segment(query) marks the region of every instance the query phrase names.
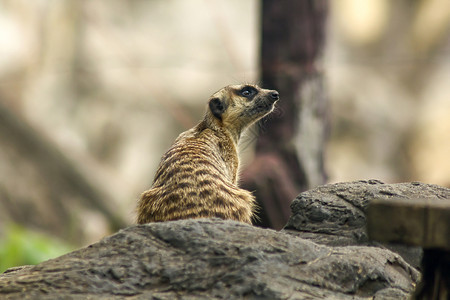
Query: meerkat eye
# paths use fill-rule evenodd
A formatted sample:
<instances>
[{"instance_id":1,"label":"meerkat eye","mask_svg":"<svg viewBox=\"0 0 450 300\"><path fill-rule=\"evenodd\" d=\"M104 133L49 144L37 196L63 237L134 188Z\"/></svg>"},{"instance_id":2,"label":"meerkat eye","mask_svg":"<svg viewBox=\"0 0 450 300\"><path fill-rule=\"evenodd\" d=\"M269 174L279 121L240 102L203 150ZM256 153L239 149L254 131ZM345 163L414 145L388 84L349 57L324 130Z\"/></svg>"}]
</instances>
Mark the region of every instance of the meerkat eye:
<instances>
[{"instance_id":1,"label":"meerkat eye","mask_svg":"<svg viewBox=\"0 0 450 300\"><path fill-rule=\"evenodd\" d=\"M245 87L240 91L241 95L248 98L252 96L257 93L256 89L250 86L247 86Z\"/></svg>"}]
</instances>

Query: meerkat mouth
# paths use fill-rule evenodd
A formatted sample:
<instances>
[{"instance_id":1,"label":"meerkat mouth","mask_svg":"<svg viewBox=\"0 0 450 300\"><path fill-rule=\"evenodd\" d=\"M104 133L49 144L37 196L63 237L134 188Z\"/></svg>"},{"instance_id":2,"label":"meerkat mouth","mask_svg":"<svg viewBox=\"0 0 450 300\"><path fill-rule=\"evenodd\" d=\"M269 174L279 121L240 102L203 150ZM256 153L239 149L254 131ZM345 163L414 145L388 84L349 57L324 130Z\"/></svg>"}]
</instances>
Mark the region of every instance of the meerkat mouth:
<instances>
[{"instance_id":1,"label":"meerkat mouth","mask_svg":"<svg viewBox=\"0 0 450 300\"><path fill-rule=\"evenodd\" d=\"M255 113L265 112L266 113L270 113L275 107L276 102L278 102L279 98L278 99L278 94L276 94L277 96L276 98L271 96L266 97L259 102L255 107Z\"/></svg>"},{"instance_id":2,"label":"meerkat mouth","mask_svg":"<svg viewBox=\"0 0 450 300\"><path fill-rule=\"evenodd\" d=\"M253 116L252 118L258 119L263 117L273 111L275 107L275 105L278 100L275 100L268 97L265 97L261 99L257 99L260 100L254 106L247 110L242 112L240 116Z\"/></svg>"}]
</instances>

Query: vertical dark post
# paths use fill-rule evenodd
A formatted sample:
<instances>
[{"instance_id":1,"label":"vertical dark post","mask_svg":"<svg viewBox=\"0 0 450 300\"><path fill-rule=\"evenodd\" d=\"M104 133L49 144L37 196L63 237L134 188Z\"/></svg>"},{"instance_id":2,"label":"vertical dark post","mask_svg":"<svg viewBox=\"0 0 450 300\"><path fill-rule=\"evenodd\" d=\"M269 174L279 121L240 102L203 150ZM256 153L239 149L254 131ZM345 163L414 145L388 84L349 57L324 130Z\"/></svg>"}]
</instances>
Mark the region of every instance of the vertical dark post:
<instances>
[{"instance_id":1,"label":"vertical dark post","mask_svg":"<svg viewBox=\"0 0 450 300\"><path fill-rule=\"evenodd\" d=\"M275 89L279 91L281 99L277 105L278 109L265 120L256 144L255 159L242 174L244 188L254 191L257 199L262 208L260 215L261 219L257 225L279 229L284 226L290 214L289 204L298 193L307 189L325 182L325 174L323 164L323 151L327 125L327 101L323 88L323 75L316 63L321 56L324 42L327 1L317 0L262 0L262 40L261 49L262 87L270 89Z\"/></svg>"}]
</instances>

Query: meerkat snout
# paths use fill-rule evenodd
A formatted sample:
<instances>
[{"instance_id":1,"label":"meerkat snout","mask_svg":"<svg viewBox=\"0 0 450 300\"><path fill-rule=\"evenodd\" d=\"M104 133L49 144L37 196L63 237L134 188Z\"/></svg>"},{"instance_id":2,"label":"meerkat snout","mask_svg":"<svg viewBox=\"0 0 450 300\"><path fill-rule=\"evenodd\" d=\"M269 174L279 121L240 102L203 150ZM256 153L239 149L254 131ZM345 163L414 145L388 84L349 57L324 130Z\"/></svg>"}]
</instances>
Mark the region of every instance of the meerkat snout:
<instances>
[{"instance_id":1,"label":"meerkat snout","mask_svg":"<svg viewBox=\"0 0 450 300\"><path fill-rule=\"evenodd\" d=\"M279 100L279 94L278 92L274 90L275 91L270 92L270 97L273 101L274 102L278 100Z\"/></svg>"}]
</instances>

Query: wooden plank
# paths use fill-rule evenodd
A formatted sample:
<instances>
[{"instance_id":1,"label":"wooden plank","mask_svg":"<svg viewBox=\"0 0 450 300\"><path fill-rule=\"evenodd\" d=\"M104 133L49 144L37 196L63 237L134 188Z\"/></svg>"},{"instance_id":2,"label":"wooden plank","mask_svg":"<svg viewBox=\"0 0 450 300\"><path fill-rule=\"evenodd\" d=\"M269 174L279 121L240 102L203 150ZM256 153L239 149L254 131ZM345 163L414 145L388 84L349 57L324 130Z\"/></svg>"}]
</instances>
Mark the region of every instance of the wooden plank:
<instances>
[{"instance_id":1,"label":"wooden plank","mask_svg":"<svg viewBox=\"0 0 450 300\"><path fill-rule=\"evenodd\" d=\"M367 226L369 237L374 240L385 242L400 243L428 248L437 248L450 250L450 199L440 199L436 198L420 199L404 199L392 198L390 199L375 199L370 203L367 213Z\"/></svg>"}]
</instances>

